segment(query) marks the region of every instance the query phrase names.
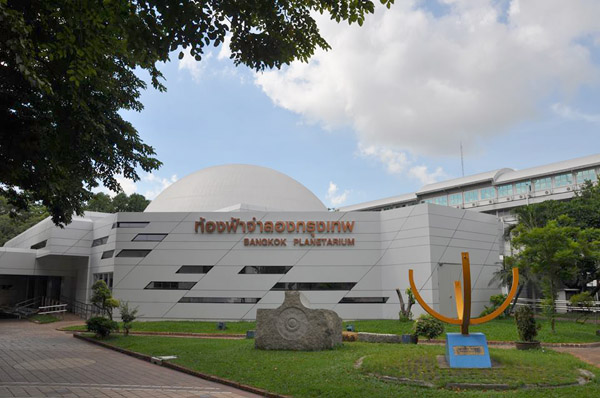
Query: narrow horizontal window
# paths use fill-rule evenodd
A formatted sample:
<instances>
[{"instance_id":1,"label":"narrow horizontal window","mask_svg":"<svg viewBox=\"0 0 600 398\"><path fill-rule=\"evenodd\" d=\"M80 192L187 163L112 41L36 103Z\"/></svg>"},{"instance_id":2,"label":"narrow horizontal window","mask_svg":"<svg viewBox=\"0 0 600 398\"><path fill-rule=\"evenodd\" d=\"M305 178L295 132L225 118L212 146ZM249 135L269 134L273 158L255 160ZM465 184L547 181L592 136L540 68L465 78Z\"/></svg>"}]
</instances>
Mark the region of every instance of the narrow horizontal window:
<instances>
[{"instance_id":1,"label":"narrow horizontal window","mask_svg":"<svg viewBox=\"0 0 600 398\"><path fill-rule=\"evenodd\" d=\"M292 290L350 290L357 284L353 282L280 282L275 284L271 290L279 291Z\"/></svg>"},{"instance_id":2,"label":"narrow horizontal window","mask_svg":"<svg viewBox=\"0 0 600 398\"><path fill-rule=\"evenodd\" d=\"M33 249L40 249L46 247L47 241L48 240L44 240L31 246L30 248Z\"/></svg>"},{"instance_id":3,"label":"narrow horizontal window","mask_svg":"<svg viewBox=\"0 0 600 398\"><path fill-rule=\"evenodd\" d=\"M188 265L183 265L178 269L176 273L189 274L205 274L209 272L213 267L214 266L210 266Z\"/></svg>"},{"instance_id":4,"label":"narrow horizontal window","mask_svg":"<svg viewBox=\"0 0 600 398\"><path fill-rule=\"evenodd\" d=\"M130 249L123 249L118 253L116 257L145 257L152 251L150 250Z\"/></svg>"},{"instance_id":5,"label":"narrow horizontal window","mask_svg":"<svg viewBox=\"0 0 600 398\"><path fill-rule=\"evenodd\" d=\"M197 282L188 282L166 281L152 281L144 288L147 289L170 290L190 290Z\"/></svg>"},{"instance_id":6,"label":"narrow horizontal window","mask_svg":"<svg viewBox=\"0 0 600 398\"><path fill-rule=\"evenodd\" d=\"M108 236L106 236L104 237L98 238L93 240L91 248L92 247L94 247L106 244L108 240Z\"/></svg>"},{"instance_id":7,"label":"narrow horizontal window","mask_svg":"<svg viewBox=\"0 0 600 398\"><path fill-rule=\"evenodd\" d=\"M179 300L179 303L214 303L237 304L255 304L259 302L261 298L251 298L229 297L184 297Z\"/></svg>"},{"instance_id":8,"label":"narrow horizontal window","mask_svg":"<svg viewBox=\"0 0 600 398\"><path fill-rule=\"evenodd\" d=\"M286 274L293 266L245 266L238 274Z\"/></svg>"},{"instance_id":9,"label":"narrow horizontal window","mask_svg":"<svg viewBox=\"0 0 600 398\"><path fill-rule=\"evenodd\" d=\"M338 303L360 304L364 303L369 304L382 304L387 302L389 298L390 297L343 297Z\"/></svg>"},{"instance_id":10,"label":"narrow horizontal window","mask_svg":"<svg viewBox=\"0 0 600 398\"><path fill-rule=\"evenodd\" d=\"M148 222L117 222L113 224L112 228L144 228L150 223Z\"/></svg>"},{"instance_id":11,"label":"narrow horizontal window","mask_svg":"<svg viewBox=\"0 0 600 398\"><path fill-rule=\"evenodd\" d=\"M103 251L101 258L102 259L112 258L114 254L114 250Z\"/></svg>"},{"instance_id":12,"label":"narrow horizontal window","mask_svg":"<svg viewBox=\"0 0 600 398\"><path fill-rule=\"evenodd\" d=\"M163 240L168 234L163 234L155 233L157 234L151 233L153 234L138 234L131 240L134 241L142 241L159 242Z\"/></svg>"}]
</instances>

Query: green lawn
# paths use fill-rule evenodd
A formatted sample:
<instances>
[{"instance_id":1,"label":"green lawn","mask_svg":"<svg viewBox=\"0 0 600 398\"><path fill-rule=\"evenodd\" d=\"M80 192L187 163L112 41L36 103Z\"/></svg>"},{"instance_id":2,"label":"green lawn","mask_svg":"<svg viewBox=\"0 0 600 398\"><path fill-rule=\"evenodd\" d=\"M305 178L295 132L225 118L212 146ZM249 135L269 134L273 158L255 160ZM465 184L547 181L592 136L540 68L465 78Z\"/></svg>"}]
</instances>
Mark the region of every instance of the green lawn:
<instances>
[{"instance_id":1,"label":"green lawn","mask_svg":"<svg viewBox=\"0 0 600 398\"><path fill-rule=\"evenodd\" d=\"M478 371L474 370L438 369L432 363L436 355L443 353L444 347L434 346L346 343L339 349L317 352L269 351L255 350L253 340L217 340L132 336L114 336L104 341L124 348L151 355L177 355L176 363L199 371L298 398L307 397L424 397L439 398L455 395L467 397L522 397L531 398L554 397L587 398L597 395L600 385L597 381L585 386L564 387L553 389L523 389L507 391L473 391L451 392L447 390L404 385L399 383L382 381L369 373L376 373L399 376L409 375L413 379L429 380L439 385L454 381L491 383L504 382L514 385L531 384L561 384L575 381L577 368L591 369L600 378L600 371L566 354L560 354L552 351L518 352L514 350L491 349L492 358L502 362L504 368ZM360 357L366 357L361 369L355 369L354 364Z\"/></svg>"},{"instance_id":2,"label":"green lawn","mask_svg":"<svg viewBox=\"0 0 600 398\"><path fill-rule=\"evenodd\" d=\"M151 322L135 322L132 331L184 332L189 333L211 333L234 334L245 334L247 330L255 329L255 322L227 322L227 329L223 331L216 330L216 322L182 321L155 321ZM552 335L549 322L537 319L543 326L539 332L538 339L543 342L600 342L600 337L595 334L596 329L600 329L600 325L590 324L581 324L569 321L557 321L556 325L557 333ZM488 340L507 341L514 341L518 339L516 327L512 319L497 319L482 325L469 327L471 332L484 332ZM411 333L412 322L401 322L394 320L370 320L368 321L350 321L344 322L344 327L348 324L354 324L356 331L364 332L402 334ZM459 326L446 325L446 332L459 332ZM73 330L85 330L85 326L75 326L66 329Z\"/></svg>"},{"instance_id":3,"label":"green lawn","mask_svg":"<svg viewBox=\"0 0 600 398\"><path fill-rule=\"evenodd\" d=\"M55 316L48 314L37 314L30 316L28 319L32 321L35 321L41 324L44 324L56 322L61 320L61 319Z\"/></svg>"}]
</instances>

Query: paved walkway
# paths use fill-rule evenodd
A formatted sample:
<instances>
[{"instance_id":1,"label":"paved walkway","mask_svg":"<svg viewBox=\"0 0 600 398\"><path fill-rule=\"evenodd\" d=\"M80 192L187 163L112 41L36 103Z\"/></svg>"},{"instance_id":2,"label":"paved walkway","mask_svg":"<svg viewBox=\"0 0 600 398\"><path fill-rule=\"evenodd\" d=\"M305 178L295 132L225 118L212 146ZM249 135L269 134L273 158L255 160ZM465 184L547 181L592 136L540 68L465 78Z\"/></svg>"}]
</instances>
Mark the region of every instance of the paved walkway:
<instances>
[{"instance_id":1,"label":"paved walkway","mask_svg":"<svg viewBox=\"0 0 600 398\"><path fill-rule=\"evenodd\" d=\"M55 331L57 327L66 326L69 322L40 325L26 321L0 320L0 397L65 397L74 398L83 397L120 398L124 397L177 398L189 397L226 398L257 397L256 395L204 380L166 368L155 365L73 338L71 334Z\"/></svg>"},{"instance_id":2,"label":"paved walkway","mask_svg":"<svg viewBox=\"0 0 600 398\"><path fill-rule=\"evenodd\" d=\"M582 360L597 367L600 367L600 347L583 348L563 347L551 348L556 351L569 353Z\"/></svg>"}]
</instances>

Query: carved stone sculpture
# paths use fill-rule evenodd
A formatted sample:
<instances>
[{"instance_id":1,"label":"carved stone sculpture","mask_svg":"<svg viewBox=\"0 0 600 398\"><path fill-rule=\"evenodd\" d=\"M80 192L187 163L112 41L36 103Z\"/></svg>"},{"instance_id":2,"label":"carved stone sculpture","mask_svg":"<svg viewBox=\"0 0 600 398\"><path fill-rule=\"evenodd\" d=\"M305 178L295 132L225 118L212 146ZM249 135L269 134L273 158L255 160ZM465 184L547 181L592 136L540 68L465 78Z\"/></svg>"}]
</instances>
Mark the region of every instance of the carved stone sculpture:
<instances>
[{"instance_id":1,"label":"carved stone sculpture","mask_svg":"<svg viewBox=\"0 0 600 398\"><path fill-rule=\"evenodd\" d=\"M308 301L299 291L286 291L284 303L278 309L257 309L257 318L255 347L259 349L272 350L293 350L312 351L330 349L342 343L342 320L334 311L322 309L308 309Z\"/></svg>"}]
</instances>

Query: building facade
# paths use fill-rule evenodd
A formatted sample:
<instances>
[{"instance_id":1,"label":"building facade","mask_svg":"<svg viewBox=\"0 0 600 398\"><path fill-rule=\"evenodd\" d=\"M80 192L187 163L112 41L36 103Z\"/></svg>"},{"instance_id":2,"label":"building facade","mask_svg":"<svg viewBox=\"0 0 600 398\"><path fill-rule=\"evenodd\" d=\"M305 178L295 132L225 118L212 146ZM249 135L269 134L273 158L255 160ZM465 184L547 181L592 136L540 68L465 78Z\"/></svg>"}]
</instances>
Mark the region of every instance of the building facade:
<instances>
[{"instance_id":1,"label":"building facade","mask_svg":"<svg viewBox=\"0 0 600 398\"><path fill-rule=\"evenodd\" d=\"M396 290L408 288L408 269L414 269L416 283L425 299L434 309L449 316L456 316L453 298L453 280L460 280L460 252L470 252L473 287L473 314L478 314L492 295L500 292L500 287L488 284L499 264L503 225L496 216L467 210L424 203L388 211L330 211L305 187L283 174L257 166L229 165L202 170L177 182L160 194L143 213L124 213L110 214L89 212L62 229L45 220L6 243L0 250L0 285L4 286L2 299L5 305L38 295L53 295L70 302L89 303L91 285L98 279L105 280L117 298L139 308L142 319L254 320L257 308L276 308L282 303L285 290L302 290L314 308L332 309L345 319L397 319L400 308Z\"/></svg>"}]
</instances>

